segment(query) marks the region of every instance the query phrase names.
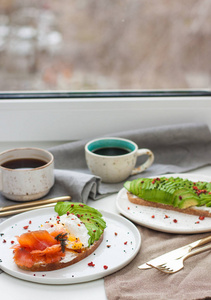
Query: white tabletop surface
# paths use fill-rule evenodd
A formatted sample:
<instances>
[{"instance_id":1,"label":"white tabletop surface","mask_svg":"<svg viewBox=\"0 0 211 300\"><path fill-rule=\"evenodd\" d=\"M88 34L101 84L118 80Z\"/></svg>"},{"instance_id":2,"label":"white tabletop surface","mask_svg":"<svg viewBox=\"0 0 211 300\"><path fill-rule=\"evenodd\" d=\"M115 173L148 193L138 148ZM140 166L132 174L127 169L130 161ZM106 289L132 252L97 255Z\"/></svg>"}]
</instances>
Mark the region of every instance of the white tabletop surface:
<instances>
[{"instance_id":1,"label":"white tabletop surface","mask_svg":"<svg viewBox=\"0 0 211 300\"><path fill-rule=\"evenodd\" d=\"M93 281L79 284L59 285L45 285L29 282L15 278L5 273L0 273L0 287L1 295L5 295L5 299L10 300L18 299L25 300L29 300L46 299L50 296L50 300L57 300L59 299L64 300L68 299L87 300L103 300L107 299L105 292L103 279ZM98 209L103 209L114 213L118 213L115 205L116 195L115 194L97 201L93 201L89 200L87 204L94 207ZM211 176L211 166L201 168L188 173L197 174Z\"/></svg>"}]
</instances>

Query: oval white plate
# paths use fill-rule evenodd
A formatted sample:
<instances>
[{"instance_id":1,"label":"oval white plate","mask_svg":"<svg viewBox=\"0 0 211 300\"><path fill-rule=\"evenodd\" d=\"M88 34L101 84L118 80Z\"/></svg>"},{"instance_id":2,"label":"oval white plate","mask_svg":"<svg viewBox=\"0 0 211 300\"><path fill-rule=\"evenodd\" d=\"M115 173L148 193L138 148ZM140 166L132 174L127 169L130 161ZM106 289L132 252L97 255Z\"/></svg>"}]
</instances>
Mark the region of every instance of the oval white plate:
<instances>
[{"instance_id":1,"label":"oval white plate","mask_svg":"<svg viewBox=\"0 0 211 300\"><path fill-rule=\"evenodd\" d=\"M132 261L140 249L141 243L141 237L139 232L135 225L126 219L118 215L103 211L101 211L106 222L107 226L104 233L104 240L94 253L83 260L71 266L59 270L46 272L32 272L19 269L13 261L12 245L11 241L16 241L15 236L20 235L28 230L22 227L29 226L28 229L33 230L39 229L39 225L43 223L56 214L53 208L46 208L24 213L14 216L0 224L0 268L7 273L20 279L45 284L71 284L84 282L102 278L122 268ZM94 267L88 266L89 262L93 262ZM109 267L106 269L103 267L105 266Z\"/></svg>"},{"instance_id":2,"label":"oval white plate","mask_svg":"<svg viewBox=\"0 0 211 300\"><path fill-rule=\"evenodd\" d=\"M124 188L120 190L117 196L116 205L119 212L126 217L136 223L143 226L156 230L164 232L188 234L208 232L211 230L211 218L205 218L204 220L200 220L198 216L195 216L173 211L158 208L148 207L143 206L134 204L129 201L127 196L127 192ZM186 178L193 181L211 181L211 177L194 174L170 174L161 176L170 177L177 177ZM160 176L154 176L155 178Z\"/></svg>"}]
</instances>

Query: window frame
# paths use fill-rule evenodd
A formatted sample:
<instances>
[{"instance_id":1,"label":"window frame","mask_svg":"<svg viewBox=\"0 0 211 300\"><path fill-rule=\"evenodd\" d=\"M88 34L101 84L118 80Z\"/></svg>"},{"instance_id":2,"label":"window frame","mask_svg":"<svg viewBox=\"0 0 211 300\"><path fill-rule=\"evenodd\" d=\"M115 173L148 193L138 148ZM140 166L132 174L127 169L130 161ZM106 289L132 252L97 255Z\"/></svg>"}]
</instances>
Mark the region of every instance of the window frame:
<instances>
[{"instance_id":1,"label":"window frame","mask_svg":"<svg viewBox=\"0 0 211 300\"><path fill-rule=\"evenodd\" d=\"M34 142L38 141L49 142L54 141L59 142L90 138L111 133L149 127L195 122L205 122L211 129L211 120L210 116L211 108L211 92L208 90L196 90L192 91L129 91L75 92L0 92L0 142L25 142L30 141Z\"/></svg>"}]
</instances>

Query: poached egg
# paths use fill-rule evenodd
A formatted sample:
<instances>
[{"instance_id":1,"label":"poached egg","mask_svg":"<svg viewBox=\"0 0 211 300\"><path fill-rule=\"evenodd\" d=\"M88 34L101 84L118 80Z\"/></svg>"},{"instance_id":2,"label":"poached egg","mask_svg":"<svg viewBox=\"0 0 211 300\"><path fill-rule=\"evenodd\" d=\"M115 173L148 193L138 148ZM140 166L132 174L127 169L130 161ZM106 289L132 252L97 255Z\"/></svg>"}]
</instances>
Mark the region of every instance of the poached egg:
<instances>
[{"instance_id":1,"label":"poached egg","mask_svg":"<svg viewBox=\"0 0 211 300\"><path fill-rule=\"evenodd\" d=\"M65 214L61 216L56 216L52 218L43 225L41 225L42 229L46 230L50 233L56 230L63 231L67 233L67 238L66 245L65 245L67 249L75 250L79 250L88 247L88 242L90 237L88 233L88 231L84 224L76 215L72 214Z\"/></svg>"}]
</instances>

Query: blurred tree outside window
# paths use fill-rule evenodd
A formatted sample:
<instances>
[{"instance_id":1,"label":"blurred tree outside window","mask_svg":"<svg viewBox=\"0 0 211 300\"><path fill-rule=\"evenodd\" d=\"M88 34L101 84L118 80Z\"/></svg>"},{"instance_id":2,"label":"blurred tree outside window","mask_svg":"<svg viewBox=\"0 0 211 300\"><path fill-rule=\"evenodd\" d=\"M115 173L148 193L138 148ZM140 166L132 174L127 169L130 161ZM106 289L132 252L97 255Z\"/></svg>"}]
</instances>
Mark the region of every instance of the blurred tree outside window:
<instances>
[{"instance_id":1,"label":"blurred tree outside window","mask_svg":"<svg viewBox=\"0 0 211 300\"><path fill-rule=\"evenodd\" d=\"M66 90L70 91L107 90L198 89L210 88L211 82L211 0L205 0L95 0L0 0L0 91L47 91Z\"/></svg>"}]
</instances>

